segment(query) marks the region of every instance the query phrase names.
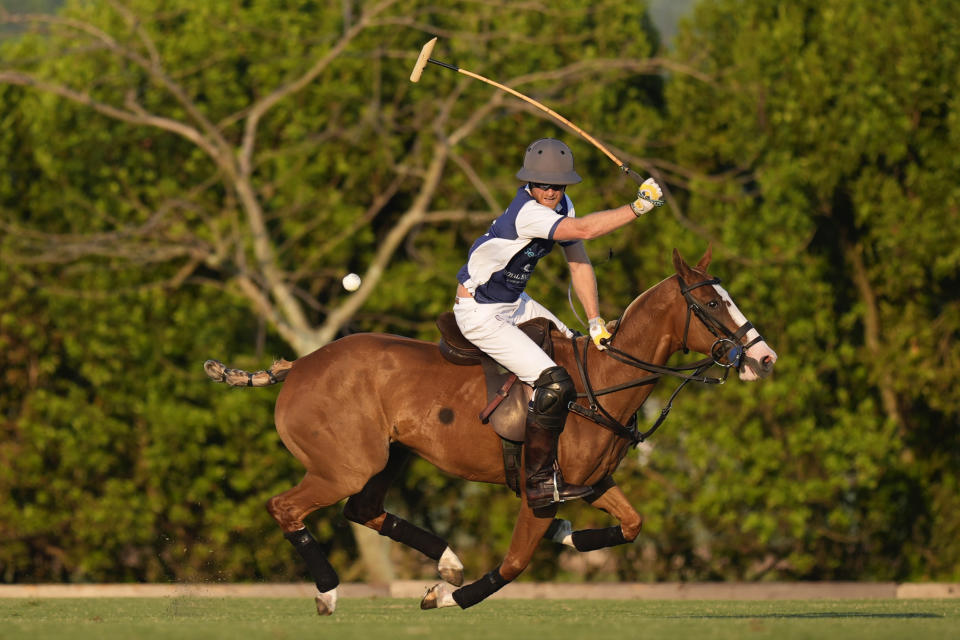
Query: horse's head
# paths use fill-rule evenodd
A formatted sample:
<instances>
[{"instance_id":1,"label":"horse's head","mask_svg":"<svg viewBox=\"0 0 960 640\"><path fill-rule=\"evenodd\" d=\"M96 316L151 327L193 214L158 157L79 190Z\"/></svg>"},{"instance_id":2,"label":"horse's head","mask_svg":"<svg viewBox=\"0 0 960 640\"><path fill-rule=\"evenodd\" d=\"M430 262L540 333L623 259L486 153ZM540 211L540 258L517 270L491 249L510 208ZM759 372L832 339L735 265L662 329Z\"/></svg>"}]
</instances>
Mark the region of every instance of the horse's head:
<instances>
[{"instance_id":1,"label":"horse's head","mask_svg":"<svg viewBox=\"0 0 960 640\"><path fill-rule=\"evenodd\" d=\"M713 251L709 248L694 268L688 265L675 248L673 254L673 261L677 274L677 281L687 309L681 341L684 348L711 355L718 365L736 367L742 380L751 381L766 377L772 372L777 356L738 308L729 294L720 284L720 280L709 275L706 270Z\"/></svg>"}]
</instances>

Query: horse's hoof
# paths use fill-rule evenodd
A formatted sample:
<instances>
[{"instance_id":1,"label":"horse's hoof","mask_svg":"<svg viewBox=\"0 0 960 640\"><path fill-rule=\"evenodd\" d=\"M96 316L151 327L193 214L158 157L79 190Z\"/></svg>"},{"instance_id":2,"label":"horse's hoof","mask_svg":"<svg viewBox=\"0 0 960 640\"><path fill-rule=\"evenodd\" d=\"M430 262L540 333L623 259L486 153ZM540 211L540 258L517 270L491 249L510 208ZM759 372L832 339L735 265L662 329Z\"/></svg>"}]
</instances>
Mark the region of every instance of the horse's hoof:
<instances>
[{"instance_id":1,"label":"horse's hoof","mask_svg":"<svg viewBox=\"0 0 960 640\"><path fill-rule=\"evenodd\" d=\"M463 564L451 549L447 547L438 562L438 572L441 578L446 582L458 587L463 584Z\"/></svg>"},{"instance_id":2,"label":"horse's hoof","mask_svg":"<svg viewBox=\"0 0 960 640\"><path fill-rule=\"evenodd\" d=\"M439 584L429 588L421 600L420 605L421 610L428 610L438 608L437 601L437 591Z\"/></svg>"},{"instance_id":3,"label":"horse's hoof","mask_svg":"<svg viewBox=\"0 0 960 640\"><path fill-rule=\"evenodd\" d=\"M337 594L335 589L327 592L318 594L315 598L315 601L318 615L324 616L333 614L336 608Z\"/></svg>"},{"instance_id":4,"label":"horse's hoof","mask_svg":"<svg viewBox=\"0 0 960 640\"><path fill-rule=\"evenodd\" d=\"M462 586L464 574L462 569L444 567L439 570L439 575L445 582L458 587Z\"/></svg>"},{"instance_id":5,"label":"horse's hoof","mask_svg":"<svg viewBox=\"0 0 960 640\"><path fill-rule=\"evenodd\" d=\"M444 583L438 583L427 590L421 601L420 606L421 610L427 610L457 605L452 595L454 589L450 584Z\"/></svg>"}]
</instances>

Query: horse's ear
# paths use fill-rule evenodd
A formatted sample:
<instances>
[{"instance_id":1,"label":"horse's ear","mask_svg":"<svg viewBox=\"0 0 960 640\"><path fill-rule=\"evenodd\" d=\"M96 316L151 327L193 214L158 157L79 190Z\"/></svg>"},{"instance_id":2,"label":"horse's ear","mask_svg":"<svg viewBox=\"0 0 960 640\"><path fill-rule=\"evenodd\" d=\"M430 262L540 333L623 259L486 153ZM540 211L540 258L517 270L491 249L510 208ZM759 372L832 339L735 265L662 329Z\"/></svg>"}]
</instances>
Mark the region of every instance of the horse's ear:
<instances>
[{"instance_id":1,"label":"horse's ear","mask_svg":"<svg viewBox=\"0 0 960 640\"><path fill-rule=\"evenodd\" d=\"M702 258L699 261L697 265L697 269L706 274L707 269L712 257L712 242L711 242Z\"/></svg>"},{"instance_id":2,"label":"horse's ear","mask_svg":"<svg viewBox=\"0 0 960 640\"><path fill-rule=\"evenodd\" d=\"M690 272L690 266L686 262L681 256L678 250L675 247L673 250L673 263L676 273L682 276Z\"/></svg>"}]
</instances>

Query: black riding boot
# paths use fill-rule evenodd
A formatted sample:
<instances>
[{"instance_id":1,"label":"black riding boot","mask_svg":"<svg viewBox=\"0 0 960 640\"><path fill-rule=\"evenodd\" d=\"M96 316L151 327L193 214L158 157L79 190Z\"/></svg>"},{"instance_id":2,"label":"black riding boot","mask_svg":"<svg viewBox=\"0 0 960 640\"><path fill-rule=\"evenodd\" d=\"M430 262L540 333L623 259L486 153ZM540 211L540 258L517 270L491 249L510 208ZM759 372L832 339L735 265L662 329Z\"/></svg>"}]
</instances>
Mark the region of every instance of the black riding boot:
<instances>
[{"instance_id":1,"label":"black riding boot","mask_svg":"<svg viewBox=\"0 0 960 640\"><path fill-rule=\"evenodd\" d=\"M562 367L551 367L543 372L535 383L534 395L527 416L525 436L525 455L526 491L528 505L532 508L544 507L554 503L583 497L593 492L589 486L569 485L564 482L557 463L558 439L563 429L568 411L567 405L575 396L575 390L569 376Z\"/></svg>"},{"instance_id":2,"label":"black riding boot","mask_svg":"<svg viewBox=\"0 0 960 640\"><path fill-rule=\"evenodd\" d=\"M532 508L540 508L555 503L584 497L592 492L592 487L566 484L556 463L558 439L561 432L544 429L528 420L525 435L525 449L526 490L528 505Z\"/></svg>"}]
</instances>

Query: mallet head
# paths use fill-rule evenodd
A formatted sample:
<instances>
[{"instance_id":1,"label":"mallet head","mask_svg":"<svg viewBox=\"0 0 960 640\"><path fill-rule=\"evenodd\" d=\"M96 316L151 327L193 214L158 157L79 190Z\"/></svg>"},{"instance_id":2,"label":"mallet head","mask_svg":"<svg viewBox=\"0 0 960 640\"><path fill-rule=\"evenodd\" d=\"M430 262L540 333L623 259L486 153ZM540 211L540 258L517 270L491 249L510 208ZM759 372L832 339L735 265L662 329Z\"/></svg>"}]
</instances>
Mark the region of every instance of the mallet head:
<instances>
[{"instance_id":1,"label":"mallet head","mask_svg":"<svg viewBox=\"0 0 960 640\"><path fill-rule=\"evenodd\" d=\"M420 53L410 76L410 81L415 83L419 81L423 71L427 65L431 54L438 38L434 37L424 45Z\"/></svg>"}]
</instances>

